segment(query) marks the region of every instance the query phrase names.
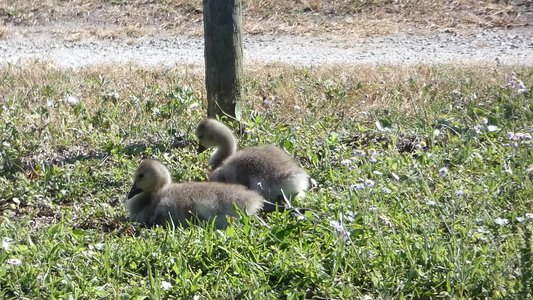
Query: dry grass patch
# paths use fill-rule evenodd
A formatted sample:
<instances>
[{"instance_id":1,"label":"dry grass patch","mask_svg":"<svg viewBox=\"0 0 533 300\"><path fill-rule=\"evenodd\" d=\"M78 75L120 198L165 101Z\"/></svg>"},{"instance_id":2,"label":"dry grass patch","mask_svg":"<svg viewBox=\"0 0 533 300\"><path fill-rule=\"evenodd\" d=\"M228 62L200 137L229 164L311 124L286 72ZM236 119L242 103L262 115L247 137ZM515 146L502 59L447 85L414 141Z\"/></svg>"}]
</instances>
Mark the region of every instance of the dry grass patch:
<instances>
[{"instance_id":1,"label":"dry grass patch","mask_svg":"<svg viewBox=\"0 0 533 300\"><path fill-rule=\"evenodd\" d=\"M525 25L531 22L531 13L527 12L526 2L516 1L478 1L472 0L450 1L400 1L386 0L364 1L325 1L313 0L291 1L287 0L271 1L245 0L243 3L244 31L250 34L336 34L377 35L409 30L425 31L430 30L460 30L476 28L506 28ZM149 35L156 35L162 32L183 35L203 35L202 5L200 1L183 0L175 1L162 0L156 1L137 0L133 1L73 0L66 3L57 0L35 1L22 1L8 0L0 3L0 17L7 24L18 26L45 26L59 27L56 31L67 30L85 31L100 38L131 37L131 28ZM102 31L116 31L116 33L100 34L92 31L94 27L100 27Z\"/></svg>"},{"instance_id":2,"label":"dry grass patch","mask_svg":"<svg viewBox=\"0 0 533 300\"><path fill-rule=\"evenodd\" d=\"M132 143L139 140L167 143L173 143L165 133L160 132L159 128L188 128L186 132L177 133L176 137L189 134L194 127L195 116L204 117L206 106L203 70L193 67L165 68L149 70L129 65L118 65L91 67L73 71L60 69L44 64L24 66L3 66L0 70L4 74L0 88L0 92L11 108L6 111L26 111L18 121L25 123L16 135L37 137L47 143L26 144L22 138L20 146L46 153L56 148L79 146L88 150L102 149L94 146L108 143L110 139L118 143ZM498 90L505 88L512 73L516 71L527 87L533 86L533 73L530 68L487 65L458 66L454 65L432 66L374 66L305 68L282 65L245 67L243 94L245 100L243 118L248 119L255 114L275 116L277 121L295 125L322 120L342 120L347 119L367 124L374 122L376 117L395 113L391 117L406 123L424 114L429 120L450 101L463 102L476 101L488 105L497 98ZM153 119L145 126L139 124Z\"/></svg>"},{"instance_id":3,"label":"dry grass patch","mask_svg":"<svg viewBox=\"0 0 533 300\"><path fill-rule=\"evenodd\" d=\"M530 87L533 80L531 71L528 67L497 66L493 64L477 65L414 65L406 66L390 65L374 66L366 65L356 66L298 67L278 64L255 66L245 66L245 71L243 95L248 109L254 111L266 111L277 113L283 118L283 112L291 111L300 116L312 115L316 117L333 113L352 118L364 118L370 111L385 110L393 106L407 117L417 113L417 109L431 104L454 93L476 88L476 97L482 99L484 94L489 93L495 88L505 87L512 73L517 72L523 75L521 79ZM102 97L115 98L120 102L128 102L134 98L140 101L154 101L157 105L165 102L164 92L172 90L177 86L189 86L201 101L205 101L204 70L194 66L185 66L178 68L145 69L132 65L112 65L82 68L76 71L65 71L43 63L39 63L25 67L5 66L1 68L8 75L0 87L0 93L9 96L24 97L19 99L21 104L31 107L35 104L43 105L50 99L61 102L72 96L82 101L87 109L92 109L100 104ZM291 121L301 121L290 116Z\"/></svg>"},{"instance_id":4,"label":"dry grass patch","mask_svg":"<svg viewBox=\"0 0 533 300\"><path fill-rule=\"evenodd\" d=\"M363 122L372 120L374 112L383 112L394 110L408 120L433 105L449 101L455 93L465 93L484 102L498 88L505 87L510 75L516 71L526 76L522 78L528 87L533 79L531 70L526 68L502 67L488 64L484 65L400 66L395 65L383 66L365 66L349 67L343 66L306 69L276 65L263 66L247 72L247 84L245 88L245 94L252 110L271 111L280 118L287 116L287 121L297 122L302 121L309 117L321 119L332 115L340 119L349 118Z\"/></svg>"},{"instance_id":5,"label":"dry grass patch","mask_svg":"<svg viewBox=\"0 0 533 300\"><path fill-rule=\"evenodd\" d=\"M9 28L4 26L0 26L0 39L8 38L10 36L10 32Z\"/></svg>"}]
</instances>

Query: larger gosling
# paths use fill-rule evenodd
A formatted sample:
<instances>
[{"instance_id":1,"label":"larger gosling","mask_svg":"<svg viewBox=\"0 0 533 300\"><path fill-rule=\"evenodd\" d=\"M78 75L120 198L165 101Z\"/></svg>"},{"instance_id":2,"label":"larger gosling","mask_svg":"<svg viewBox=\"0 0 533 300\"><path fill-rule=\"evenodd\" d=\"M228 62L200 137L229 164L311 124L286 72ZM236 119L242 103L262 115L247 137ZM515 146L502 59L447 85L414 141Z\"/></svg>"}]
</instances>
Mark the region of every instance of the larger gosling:
<instances>
[{"instance_id":1,"label":"larger gosling","mask_svg":"<svg viewBox=\"0 0 533 300\"><path fill-rule=\"evenodd\" d=\"M230 128L215 119L204 119L197 127L195 132L200 144L198 151L201 152L209 148L215 148L215 151L208 160L209 165L215 169L209 177L210 181L237 183L259 192L267 201L263 207L263 211L268 212L274 211L277 206L280 210L285 208L284 199L303 193L309 188L309 176L284 150L272 145L251 147L237 151L237 142Z\"/></svg>"},{"instance_id":2,"label":"larger gosling","mask_svg":"<svg viewBox=\"0 0 533 300\"><path fill-rule=\"evenodd\" d=\"M172 183L170 172L163 164L156 160L147 159L142 161L135 174L133 185L128 195L128 199L126 203L132 221L143 223L149 226L173 224L187 226L187 222L196 219L203 221L210 221L214 219L217 228L222 229L228 226L227 216L238 217L234 204L251 216L262 209L264 200L259 194L240 185L209 182Z\"/></svg>"}]
</instances>

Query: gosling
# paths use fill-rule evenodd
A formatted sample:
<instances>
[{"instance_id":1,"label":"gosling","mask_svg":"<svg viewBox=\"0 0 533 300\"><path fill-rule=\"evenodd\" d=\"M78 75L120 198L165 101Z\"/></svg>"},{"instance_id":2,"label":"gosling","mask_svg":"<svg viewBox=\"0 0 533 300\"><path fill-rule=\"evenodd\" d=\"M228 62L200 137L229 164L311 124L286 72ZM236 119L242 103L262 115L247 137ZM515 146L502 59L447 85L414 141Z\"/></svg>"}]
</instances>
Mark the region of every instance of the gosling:
<instances>
[{"instance_id":1,"label":"gosling","mask_svg":"<svg viewBox=\"0 0 533 300\"><path fill-rule=\"evenodd\" d=\"M211 182L172 183L170 172L163 164L156 160L147 159L142 161L135 174L133 185L128 195L126 205L132 221L143 223L148 226L159 225L180 225L187 228L188 222L196 220L209 222L215 219L215 224L218 229L226 228L228 224L227 216L238 217L235 206L244 211L250 216L261 210L264 200L259 194L240 185Z\"/></svg>"},{"instance_id":2,"label":"gosling","mask_svg":"<svg viewBox=\"0 0 533 300\"><path fill-rule=\"evenodd\" d=\"M237 142L230 128L215 119L205 119L199 123L195 132L200 144L198 150L199 154L209 148L215 148L215 152L209 158L208 163L214 170L209 177L210 181L233 183L240 184L258 192L267 200L263 207L263 211L271 212L277 209L285 210L284 199L289 199L296 195L303 194L309 187L310 178L304 169L294 162L284 150L272 145L251 147L237 151Z\"/></svg>"}]
</instances>

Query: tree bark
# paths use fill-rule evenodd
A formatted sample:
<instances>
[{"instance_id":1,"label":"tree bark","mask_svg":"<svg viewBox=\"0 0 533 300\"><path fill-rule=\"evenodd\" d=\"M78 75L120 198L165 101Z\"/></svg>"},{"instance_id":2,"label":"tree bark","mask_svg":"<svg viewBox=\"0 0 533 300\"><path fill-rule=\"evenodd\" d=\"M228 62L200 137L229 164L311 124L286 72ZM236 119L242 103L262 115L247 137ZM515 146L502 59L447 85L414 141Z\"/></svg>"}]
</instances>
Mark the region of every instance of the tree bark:
<instances>
[{"instance_id":1,"label":"tree bark","mask_svg":"<svg viewBox=\"0 0 533 300\"><path fill-rule=\"evenodd\" d=\"M242 62L242 31L241 27L242 19L242 9L241 0L203 0L204 33L205 47L205 76L208 105L208 117L222 116L226 115L233 118L240 117Z\"/></svg>"}]
</instances>

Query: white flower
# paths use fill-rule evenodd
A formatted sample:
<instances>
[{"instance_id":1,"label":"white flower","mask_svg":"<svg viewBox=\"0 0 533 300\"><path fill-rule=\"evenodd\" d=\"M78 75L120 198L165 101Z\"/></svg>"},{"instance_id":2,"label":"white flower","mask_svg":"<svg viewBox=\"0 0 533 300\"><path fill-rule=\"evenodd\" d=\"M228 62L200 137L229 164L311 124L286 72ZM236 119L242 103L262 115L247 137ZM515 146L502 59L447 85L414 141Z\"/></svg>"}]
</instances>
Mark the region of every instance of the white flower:
<instances>
[{"instance_id":1,"label":"white flower","mask_svg":"<svg viewBox=\"0 0 533 300\"><path fill-rule=\"evenodd\" d=\"M478 233L486 234L489 233L489 230L484 227L479 227L477 230Z\"/></svg>"},{"instance_id":2,"label":"white flower","mask_svg":"<svg viewBox=\"0 0 533 300\"><path fill-rule=\"evenodd\" d=\"M388 217L384 215L380 215L379 218L383 223L385 225L390 228L393 228L393 224L392 223Z\"/></svg>"},{"instance_id":3,"label":"white flower","mask_svg":"<svg viewBox=\"0 0 533 300\"><path fill-rule=\"evenodd\" d=\"M352 190L363 190L365 188L364 184L360 183L353 185L350 186L351 191Z\"/></svg>"},{"instance_id":4,"label":"white flower","mask_svg":"<svg viewBox=\"0 0 533 300\"><path fill-rule=\"evenodd\" d=\"M98 243L94 245L94 248L101 251L105 249L105 243Z\"/></svg>"},{"instance_id":5,"label":"white flower","mask_svg":"<svg viewBox=\"0 0 533 300\"><path fill-rule=\"evenodd\" d=\"M488 127L487 125L487 130L490 132L494 132L499 130L499 127L498 127L494 125L489 125Z\"/></svg>"},{"instance_id":6,"label":"white flower","mask_svg":"<svg viewBox=\"0 0 533 300\"><path fill-rule=\"evenodd\" d=\"M352 162L350 159L343 159L340 163L343 165L348 167L349 166L353 163Z\"/></svg>"},{"instance_id":7,"label":"white flower","mask_svg":"<svg viewBox=\"0 0 533 300\"><path fill-rule=\"evenodd\" d=\"M527 133L517 133L516 136L517 137L522 141L528 141L532 140L532 138L531 134Z\"/></svg>"},{"instance_id":8,"label":"white flower","mask_svg":"<svg viewBox=\"0 0 533 300\"><path fill-rule=\"evenodd\" d=\"M462 97L462 93L458 90L454 90L451 92L451 96L455 99L460 99Z\"/></svg>"},{"instance_id":9,"label":"white flower","mask_svg":"<svg viewBox=\"0 0 533 300\"><path fill-rule=\"evenodd\" d=\"M523 217L516 217L516 221L520 223L521 223L525 221L525 218Z\"/></svg>"},{"instance_id":10,"label":"white flower","mask_svg":"<svg viewBox=\"0 0 533 300\"><path fill-rule=\"evenodd\" d=\"M495 224L502 226L509 224L509 220L504 218L497 218L494 220Z\"/></svg>"},{"instance_id":11,"label":"white flower","mask_svg":"<svg viewBox=\"0 0 533 300\"><path fill-rule=\"evenodd\" d=\"M436 205L436 202L432 200L428 200L427 203L427 205L432 206Z\"/></svg>"},{"instance_id":12,"label":"white flower","mask_svg":"<svg viewBox=\"0 0 533 300\"><path fill-rule=\"evenodd\" d=\"M272 105L273 101L268 98L269 97L264 96L263 99L263 105L266 107L268 107Z\"/></svg>"},{"instance_id":13,"label":"white flower","mask_svg":"<svg viewBox=\"0 0 533 300\"><path fill-rule=\"evenodd\" d=\"M78 98L74 96L70 95L68 96L63 100L67 103L71 105L75 105L79 103L80 102L79 98Z\"/></svg>"},{"instance_id":14,"label":"white flower","mask_svg":"<svg viewBox=\"0 0 533 300\"><path fill-rule=\"evenodd\" d=\"M376 163L377 161L378 160L374 157L372 156L368 158L368 161L371 163Z\"/></svg>"},{"instance_id":15,"label":"white flower","mask_svg":"<svg viewBox=\"0 0 533 300\"><path fill-rule=\"evenodd\" d=\"M103 292L107 290L108 288L107 284L103 284L105 285L97 286L96 285L95 289L100 292Z\"/></svg>"},{"instance_id":16,"label":"white flower","mask_svg":"<svg viewBox=\"0 0 533 300\"><path fill-rule=\"evenodd\" d=\"M483 126L481 125L475 125L474 128L473 128L476 133L476 134L480 134L482 132Z\"/></svg>"},{"instance_id":17,"label":"white flower","mask_svg":"<svg viewBox=\"0 0 533 300\"><path fill-rule=\"evenodd\" d=\"M457 197L461 197L464 196L464 191L460 190L457 190L455 193L455 194Z\"/></svg>"},{"instance_id":18,"label":"white flower","mask_svg":"<svg viewBox=\"0 0 533 300\"><path fill-rule=\"evenodd\" d=\"M2 249L7 250L9 250L13 241L14 240L8 237L4 237L2 240Z\"/></svg>"},{"instance_id":19,"label":"white flower","mask_svg":"<svg viewBox=\"0 0 533 300\"><path fill-rule=\"evenodd\" d=\"M448 176L449 171L448 168L444 167L441 167L443 168L439 169L438 173L440 177L444 178Z\"/></svg>"},{"instance_id":20,"label":"white flower","mask_svg":"<svg viewBox=\"0 0 533 300\"><path fill-rule=\"evenodd\" d=\"M193 102L193 103L189 105L188 109L191 110L195 110L199 108L200 106L201 105L197 102Z\"/></svg>"},{"instance_id":21,"label":"white flower","mask_svg":"<svg viewBox=\"0 0 533 300\"><path fill-rule=\"evenodd\" d=\"M417 150L421 150L425 148L427 145L425 141L420 141L422 142L417 142L415 145L415 147Z\"/></svg>"},{"instance_id":22,"label":"white flower","mask_svg":"<svg viewBox=\"0 0 533 300\"><path fill-rule=\"evenodd\" d=\"M365 186L369 188L372 188L375 184L376 183L372 180L369 179L365 180Z\"/></svg>"},{"instance_id":23,"label":"white flower","mask_svg":"<svg viewBox=\"0 0 533 300\"><path fill-rule=\"evenodd\" d=\"M329 225L335 229L335 230L340 231L344 228L342 226L338 221L334 220L330 220L329 223Z\"/></svg>"},{"instance_id":24,"label":"white flower","mask_svg":"<svg viewBox=\"0 0 533 300\"><path fill-rule=\"evenodd\" d=\"M527 219L532 220L533 220L533 213L526 213L525 216Z\"/></svg>"},{"instance_id":25,"label":"white flower","mask_svg":"<svg viewBox=\"0 0 533 300\"><path fill-rule=\"evenodd\" d=\"M401 180L400 179L400 177L396 174L393 172L391 172L391 176L397 181Z\"/></svg>"},{"instance_id":26,"label":"white flower","mask_svg":"<svg viewBox=\"0 0 533 300\"><path fill-rule=\"evenodd\" d=\"M110 99L117 100L121 99L120 98L120 94L117 92L109 92L111 93L107 93L106 97Z\"/></svg>"},{"instance_id":27,"label":"white flower","mask_svg":"<svg viewBox=\"0 0 533 300\"><path fill-rule=\"evenodd\" d=\"M344 215L344 219L349 222L353 222L354 220L354 213L350 211L349 211Z\"/></svg>"},{"instance_id":28,"label":"white flower","mask_svg":"<svg viewBox=\"0 0 533 300\"><path fill-rule=\"evenodd\" d=\"M18 266L22 264L22 261L19 259L15 258L11 258L6 261L7 264L11 265Z\"/></svg>"},{"instance_id":29,"label":"white flower","mask_svg":"<svg viewBox=\"0 0 533 300\"><path fill-rule=\"evenodd\" d=\"M335 229L340 235L342 237L346 240L350 237L350 233L340 222L333 220L332 219L329 223L329 225Z\"/></svg>"},{"instance_id":30,"label":"white flower","mask_svg":"<svg viewBox=\"0 0 533 300\"><path fill-rule=\"evenodd\" d=\"M533 139L532 135L530 133L516 132L518 133L508 132L506 136L510 141L514 142L516 143L511 143L512 146L517 147L518 147L519 144L530 144L532 139Z\"/></svg>"},{"instance_id":31,"label":"white flower","mask_svg":"<svg viewBox=\"0 0 533 300\"><path fill-rule=\"evenodd\" d=\"M528 166L530 167L526 169L526 171L529 175L533 175L533 165L530 165L532 166Z\"/></svg>"},{"instance_id":32,"label":"white flower","mask_svg":"<svg viewBox=\"0 0 533 300\"><path fill-rule=\"evenodd\" d=\"M166 281L162 281L161 284L161 288L164 290L168 290L172 288L172 284L171 283Z\"/></svg>"},{"instance_id":33,"label":"white flower","mask_svg":"<svg viewBox=\"0 0 533 300\"><path fill-rule=\"evenodd\" d=\"M362 157L366 155L364 151L362 150L357 149L353 150L353 155L356 157Z\"/></svg>"},{"instance_id":34,"label":"white flower","mask_svg":"<svg viewBox=\"0 0 533 300\"><path fill-rule=\"evenodd\" d=\"M514 90L518 93L520 94L521 93L527 92L527 89L523 81L518 78L514 72L508 80L507 86Z\"/></svg>"}]
</instances>

